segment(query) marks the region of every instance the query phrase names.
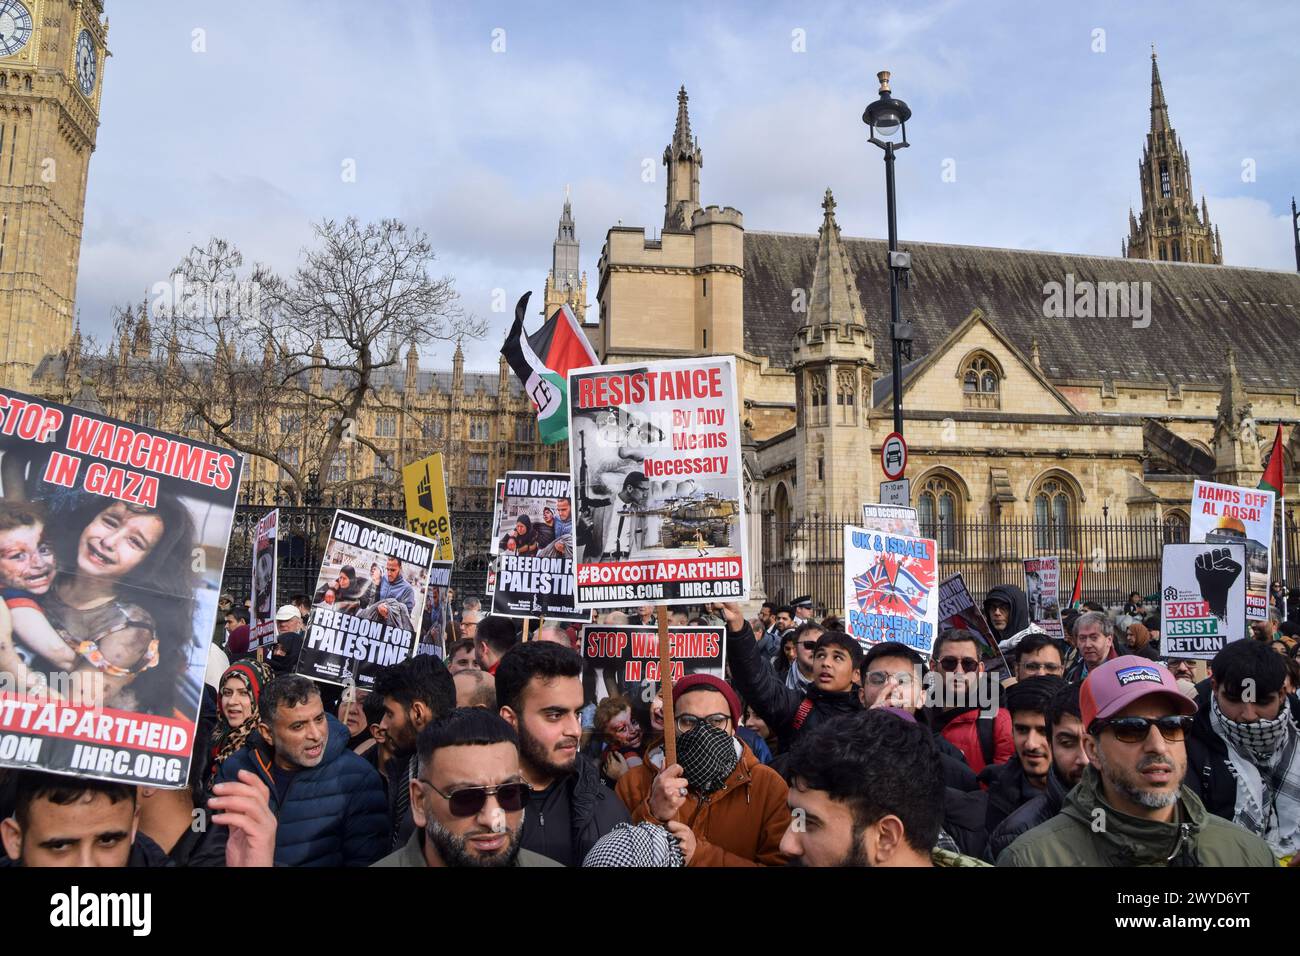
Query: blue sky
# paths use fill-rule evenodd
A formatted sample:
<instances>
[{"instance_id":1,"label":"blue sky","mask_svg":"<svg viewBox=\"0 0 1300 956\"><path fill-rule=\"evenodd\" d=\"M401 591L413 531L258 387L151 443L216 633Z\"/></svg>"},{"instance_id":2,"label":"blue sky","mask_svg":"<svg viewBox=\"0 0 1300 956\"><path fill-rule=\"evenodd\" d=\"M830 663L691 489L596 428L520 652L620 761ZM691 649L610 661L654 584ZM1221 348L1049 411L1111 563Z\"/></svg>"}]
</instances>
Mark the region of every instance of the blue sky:
<instances>
[{"instance_id":1,"label":"blue sky","mask_svg":"<svg viewBox=\"0 0 1300 956\"><path fill-rule=\"evenodd\" d=\"M84 328L104 338L112 305L141 300L193 244L222 235L255 260L288 272L321 217L401 218L428 231L468 310L490 322L487 338L466 346L468 366L493 368L514 301L525 289L541 292L567 183L594 300L599 249L609 226L663 224L664 180L660 157L672 133L678 85L688 87L693 132L703 148L702 201L741 209L748 229L815 233L823 190L832 187L845 236L884 235L883 165L860 120L880 69L892 70L894 91L913 108L909 148L897 162L900 233L905 239L1119 255L1129 205L1139 206L1137 167L1149 121L1150 42L1155 42L1171 118L1190 156L1193 185L1221 229L1228 264L1294 269L1288 203L1300 186L1294 85L1300 5L1278 2L1231 8L1213 2L1054 4L1027 2L844 3L454 4L412 0L229 0L219 3L107 0L111 27L98 143L90 171L77 300ZM422 365L448 366L450 354L425 354ZM495 289L504 289L505 311L493 311ZM355 161L355 183L341 176L347 160ZM655 181L642 179L647 157Z\"/></svg>"}]
</instances>

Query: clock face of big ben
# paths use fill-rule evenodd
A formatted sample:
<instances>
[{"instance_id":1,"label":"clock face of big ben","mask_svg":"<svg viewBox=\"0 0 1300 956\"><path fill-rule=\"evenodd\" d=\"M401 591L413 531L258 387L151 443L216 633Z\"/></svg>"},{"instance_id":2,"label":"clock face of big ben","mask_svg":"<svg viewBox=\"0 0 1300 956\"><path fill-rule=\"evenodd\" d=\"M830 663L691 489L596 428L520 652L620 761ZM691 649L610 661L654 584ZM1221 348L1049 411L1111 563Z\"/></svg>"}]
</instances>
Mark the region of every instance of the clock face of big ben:
<instances>
[{"instance_id":1,"label":"clock face of big ben","mask_svg":"<svg viewBox=\"0 0 1300 956\"><path fill-rule=\"evenodd\" d=\"M76 73L78 84L83 94L89 96L93 90L96 78L96 62L94 45L89 32L83 29L78 38L76 50Z\"/></svg>"},{"instance_id":2,"label":"clock face of big ben","mask_svg":"<svg viewBox=\"0 0 1300 956\"><path fill-rule=\"evenodd\" d=\"M18 0L0 0L0 56L10 56L20 51L31 39L33 28L33 20L30 11Z\"/></svg>"}]
</instances>

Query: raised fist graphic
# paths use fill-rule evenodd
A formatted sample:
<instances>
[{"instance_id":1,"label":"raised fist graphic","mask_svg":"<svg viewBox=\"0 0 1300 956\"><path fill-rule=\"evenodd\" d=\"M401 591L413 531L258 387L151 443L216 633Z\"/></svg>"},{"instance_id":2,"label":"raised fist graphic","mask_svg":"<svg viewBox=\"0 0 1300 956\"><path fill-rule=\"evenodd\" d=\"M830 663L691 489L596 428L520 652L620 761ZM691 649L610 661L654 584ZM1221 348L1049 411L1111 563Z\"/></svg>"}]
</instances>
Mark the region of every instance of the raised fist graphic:
<instances>
[{"instance_id":1,"label":"raised fist graphic","mask_svg":"<svg viewBox=\"0 0 1300 956\"><path fill-rule=\"evenodd\" d=\"M1195 561L1195 573L1202 598L1207 602L1212 612L1220 619L1226 620L1227 612L1227 599L1229 591L1242 572L1242 565L1232 559L1229 548L1215 548L1208 552L1198 555Z\"/></svg>"}]
</instances>

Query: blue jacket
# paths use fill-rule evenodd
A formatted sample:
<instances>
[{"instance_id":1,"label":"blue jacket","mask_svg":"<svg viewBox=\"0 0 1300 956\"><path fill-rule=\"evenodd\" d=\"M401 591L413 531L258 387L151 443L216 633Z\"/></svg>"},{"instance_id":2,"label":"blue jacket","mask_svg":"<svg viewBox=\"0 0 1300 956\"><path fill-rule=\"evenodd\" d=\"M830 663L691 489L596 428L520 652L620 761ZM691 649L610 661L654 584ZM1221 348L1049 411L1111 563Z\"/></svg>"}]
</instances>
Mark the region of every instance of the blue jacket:
<instances>
[{"instance_id":1,"label":"blue jacket","mask_svg":"<svg viewBox=\"0 0 1300 956\"><path fill-rule=\"evenodd\" d=\"M379 600L394 599L406 605L409 612L414 613L415 597L414 589L406 579L399 575L397 581L391 583L386 576L381 580L378 595Z\"/></svg>"},{"instance_id":2,"label":"blue jacket","mask_svg":"<svg viewBox=\"0 0 1300 956\"><path fill-rule=\"evenodd\" d=\"M347 749L349 734L345 726L327 713L329 735L321 762L315 767L298 771L288 786L283 803L277 802L275 785L271 773L272 751L255 730L249 737L249 744L226 759L217 778L222 781L235 780L240 769L255 772L271 789L271 806L277 817L275 860L276 866L369 866L388 852L389 832L388 806L382 778L368 762Z\"/></svg>"}]
</instances>

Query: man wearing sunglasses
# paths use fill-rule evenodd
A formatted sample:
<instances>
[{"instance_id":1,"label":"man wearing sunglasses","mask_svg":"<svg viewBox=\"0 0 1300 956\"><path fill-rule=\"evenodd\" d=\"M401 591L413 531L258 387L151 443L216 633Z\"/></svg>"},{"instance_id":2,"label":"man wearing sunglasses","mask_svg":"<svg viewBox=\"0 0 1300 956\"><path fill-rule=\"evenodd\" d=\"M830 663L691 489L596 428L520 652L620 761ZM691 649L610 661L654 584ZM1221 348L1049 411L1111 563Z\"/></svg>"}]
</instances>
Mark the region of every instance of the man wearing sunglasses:
<instances>
[{"instance_id":1,"label":"man wearing sunglasses","mask_svg":"<svg viewBox=\"0 0 1300 956\"><path fill-rule=\"evenodd\" d=\"M1300 704L1294 694L1286 694L1287 662L1267 644L1247 639L1229 643L1212 660L1212 678L1198 690L1199 705L1188 740L1188 785L1213 814L1230 819L1266 840L1278 858L1300 859L1300 757Z\"/></svg>"},{"instance_id":2,"label":"man wearing sunglasses","mask_svg":"<svg viewBox=\"0 0 1300 956\"><path fill-rule=\"evenodd\" d=\"M561 866L556 862L519 846L525 812L531 793L520 772L517 735L500 716L480 708L456 709L443 720L425 727L420 733L417 745L419 774L409 782L409 799L417 829L403 847L373 865L384 867L462 867Z\"/></svg>"},{"instance_id":3,"label":"man wearing sunglasses","mask_svg":"<svg viewBox=\"0 0 1300 956\"><path fill-rule=\"evenodd\" d=\"M666 826L681 842L688 866L705 867L785 865L779 846L790 819L786 803L786 784L779 774L762 763L736 733L741 713L740 699L726 682L710 674L687 675L672 688L677 735L677 762L657 772L653 755L619 779L615 789L636 823L650 822Z\"/></svg>"},{"instance_id":4,"label":"man wearing sunglasses","mask_svg":"<svg viewBox=\"0 0 1300 956\"><path fill-rule=\"evenodd\" d=\"M937 711L933 713L935 729L960 751L973 771L978 775L986 766L1005 763L1015 755L1010 716L1006 710L994 706L997 699L992 681L985 677L978 638L971 630L951 629L937 637L932 652L932 666L942 679L942 701ZM981 699L989 706L981 706Z\"/></svg>"},{"instance_id":5,"label":"man wearing sunglasses","mask_svg":"<svg viewBox=\"0 0 1300 956\"><path fill-rule=\"evenodd\" d=\"M1255 835L1208 812L1197 796L1182 783L1187 765L1185 739L1196 705L1179 691L1176 681L1164 665L1130 654L1109 660L1092 670L1081 689L1080 698L1085 750L1090 762L1077 786L1067 795L1061 813L1017 839L997 857L1002 866L1276 866L1268 845Z\"/></svg>"},{"instance_id":6,"label":"man wearing sunglasses","mask_svg":"<svg viewBox=\"0 0 1300 956\"><path fill-rule=\"evenodd\" d=\"M825 631L821 625L814 623L802 623L794 631L796 654L794 665L790 667L784 683L788 689L805 692L816 676L814 658L818 641Z\"/></svg>"}]
</instances>

